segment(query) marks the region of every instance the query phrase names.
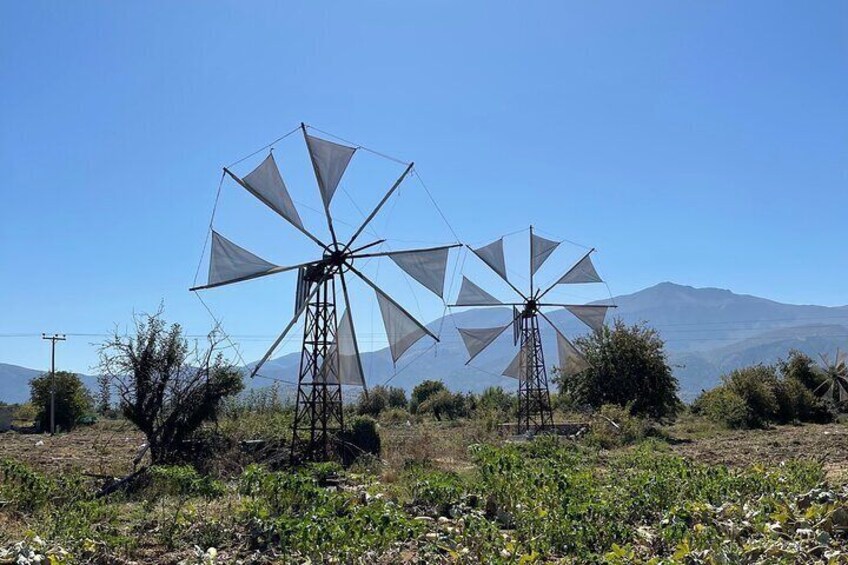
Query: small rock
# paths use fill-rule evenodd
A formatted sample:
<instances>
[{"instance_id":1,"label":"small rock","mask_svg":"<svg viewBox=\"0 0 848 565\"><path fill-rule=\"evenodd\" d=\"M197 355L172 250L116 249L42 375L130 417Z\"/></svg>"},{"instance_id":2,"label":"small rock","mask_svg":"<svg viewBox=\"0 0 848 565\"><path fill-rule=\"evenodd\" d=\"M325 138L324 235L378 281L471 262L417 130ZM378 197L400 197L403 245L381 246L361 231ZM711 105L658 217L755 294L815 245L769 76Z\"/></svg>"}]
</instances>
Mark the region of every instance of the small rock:
<instances>
[{"instance_id":1,"label":"small rock","mask_svg":"<svg viewBox=\"0 0 848 565\"><path fill-rule=\"evenodd\" d=\"M43 440L39 440L39 441L35 443L35 446L42 446L44 445L44 441Z\"/></svg>"}]
</instances>

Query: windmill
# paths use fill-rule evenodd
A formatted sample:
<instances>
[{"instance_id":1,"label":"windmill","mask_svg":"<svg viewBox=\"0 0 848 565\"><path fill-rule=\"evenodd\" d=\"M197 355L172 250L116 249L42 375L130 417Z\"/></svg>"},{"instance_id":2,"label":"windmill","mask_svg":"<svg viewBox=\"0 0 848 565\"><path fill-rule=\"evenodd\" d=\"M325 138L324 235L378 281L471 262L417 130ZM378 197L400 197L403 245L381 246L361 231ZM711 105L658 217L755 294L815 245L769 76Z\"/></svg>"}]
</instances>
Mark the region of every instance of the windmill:
<instances>
[{"instance_id":1,"label":"windmill","mask_svg":"<svg viewBox=\"0 0 848 565\"><path fill-rule=\"evenodd\" d=\"M225 167L225 174L288 222L318 246L320 255L317 259L292 266L282 266L269 262L232 242L213 230L207 284L189 289L194 291L227 285L289 271L297 271L294 316L251 372L251 378L257 374L302 316L304 321L290 457L293 462L335 459L337 435L344 429L342 385L362 386L367 391L352 315L348 282L351 275L361 280L375 292L394 363L417 341L426 336L438 341L437 337L354 265L357 260L385 257L392 259L397 266L427 289L442 297L449 250L461 244L397 251L374 251L384 240L359 241L363 232L413 169L414 163L404 163L405 169L349 239L339 239L334 224L331 203L342 177L357 150L365 148L345 145L309 134L306 124L300 125L319 190L330 237L325 243L305 227L290 196L271 152L256 168L242 177Z\"/></svg>"},{"instance_id":2,"label":"windmill","mask_svg":"<svg viewBox=\"0 0 848 565\"><path fill-rule=\"evenodd\" d=\"M575 374L589 365L576 346L572 344L543 311L543 308L558 307L566 309L577 318L594 330L601 328L607 311L612 305L594 305L561 304L544 302L545 296L557 285L568 284L603 283L591 260L592 248L551 286L544 290L535 288L534 277L537 271L561 243L536 236L530 226L530 276L529 291L526 295L508 280L503 247L503 238L478 248L467 247L493 271L521 298L518 302L502 302L464 276L455 307L487 307L507 305L512 307L512 322L502 326L482 328L457 328L469 355L468 364L511 326L514 345L520 345L519 351L503 372L504 376L519 379L518 433L543 431L552 427L553 417L539 323L541 317L555 330L561 371L567 375Z\"/></svg>"}]
</instances>

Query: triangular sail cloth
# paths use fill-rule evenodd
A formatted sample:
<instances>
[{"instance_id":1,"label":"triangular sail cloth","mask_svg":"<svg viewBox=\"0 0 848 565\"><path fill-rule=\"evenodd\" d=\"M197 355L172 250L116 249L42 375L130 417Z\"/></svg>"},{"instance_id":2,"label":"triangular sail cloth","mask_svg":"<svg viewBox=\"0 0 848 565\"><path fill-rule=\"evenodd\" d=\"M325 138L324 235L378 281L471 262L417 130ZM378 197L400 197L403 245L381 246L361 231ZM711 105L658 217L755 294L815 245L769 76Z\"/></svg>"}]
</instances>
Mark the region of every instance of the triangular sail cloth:
<instances>
[{"instance_id":1,"label":"triangular sail cloth","mask_svg":"<svg viewBox=\"0 0 848 565\"><path fill-rule=\"evenodd\" d=\"M303 229L303 224L282 179L272 153L267 158L255 169L240 180L240 184L265 204L295 226Z\"/></svg>"},{"instance_id":2,"label":"triangular sail cloth","mask_svg":"<svg viewBox=\"0 0 848 565\"><path fill-rule=\"evenodd\" d=\"M508 282L503 247L503 238L492 243L477 249L471 248L469 249L482 260L500 276Z\"/></svg>"},{"instance_id":3,"label":"triangular sail cloth","mask_svg":"<svg viewBox=\"0 0 848 565\"><path fill-rule=\"evenodd\" d=\"M331 349L326 360L336 363L336 372L326 370L322 371L325 379L329 384L336 384L337 380L343 385L364 386L364 378L357 357L357 352L354 337L352 320L349 310L345 310L338 324L336 336L336 342Z\"/></svg>"},{"instance_id":4,"label":"triangular sail cloth","mask_svg":"<svg viewBox=\"0 0 848 565\"><path fill-rule=\"evenodd\" d=\"M449 248L444 248L421 251L404 251L387 254L400 268L424 286L440 297L442 297L448 258Z\"/></svg>"},{"instance_id":5,"label":"triangular sail cloth","mask_svg":"<svg viewBox=\"0 0 848 565\"><path fill-rule=\"evenodd\" d=\"M559 369L561 373L567 376L571 376L580 372L586 369L590 366L587 360L573 344L562 334L557 329L557 344L559 360L560 365Z\"/></svg>"},{"instance_id":6,"label":"triangular sail cloth","mask_svg":"<svg viewBox=\"0 0 848 565\"><path fill-rule=\"evenodd\" d=\"M566 309L591 328L596 331L603 328L606 311L611 307L604 305L583 305L581 306L567 306Z\"/></svg>"},{"instance_id":7,"label":"triangular sail cloth","mask_svg":"<svg viewBox=\"0 0 848 565\"><path fill-rule=\"evenodd\" d=\"M523 375L523 366L525 357L523 347L516 355L510 363L505 369L501 375L521 380Z\"/></svg>"},{"instance_id":8,"label":"triangular sail cloth","mask_svg":"<svg viewBox=\"0 0 848 565\"><path fill-rule=\"evenodd\" d=\"M399 307L387 296L375 288L375 290L392 356L394 363L402 356L404 352L422 337L428 334L418 323Z\"/></svg>"},{"instance_id":9,"label":"triangular sail cloth","mask_svg":"<svg viewBox=\"0 0 848 565\"><path fill-rule=\"evenodd\" d=\"M469 362L484 349L489 345L512 324L504 326L489 328L478 328L468 329L458 328L469 355Z\"/></svg>"},{"instance_id":10,"label":"triangular sail cloth","mask_svg":"<svg viewBox=\"0 0 848 565\"><path fill-rule=\"evenodd\" d=\"M598 274L592 262L590 255L588 254L579 261L566 273L558 280L556 284L570 284L593 283L603 282L601 278Z\"/></svg>"},{"instance_id":11,"label":"triangular sail cloth","mask_svg":"<svg viewBox=\"0 0 848 565\"><path fill-rule=\"evenodd\" d=\"M343 175L356 149L306 134L305 137L313 167L325 207L329 207L334 194Z\"/></svg>"},{"instance_id":12,"label":"triangular sail cloth","mask_svg":"<svg viewBox=\"0 0 848 565\"><path fill-rule=\"evenodd\" d=\"M233 282L263 274L279 269L277 265L270 263L228 240L213 230L208 277L208 285L217 285L228 281Z\"/></svg>"},{"instance_id":13,"label":"triangular sail cloth","mask_svg":"<svg viewBox=\"0 0 848 565\"><path fill-rule=\"evenodd\" d=\"M554 241L543 238L532 233L531 238L531 270L534 275L537 271L559 245L561 242Z\"/></svg>"},{"instance_id":14,"label":"triangular sail cloth","mask_svg":"<svg viewBox=\"0 0 848 565\"><path fill-rule=\"evenodd\" d=\"M494 305L500 305L503 303L488 293L464 276L462 282L456 304L456 306Z\"/></svg>"}]
</instances>

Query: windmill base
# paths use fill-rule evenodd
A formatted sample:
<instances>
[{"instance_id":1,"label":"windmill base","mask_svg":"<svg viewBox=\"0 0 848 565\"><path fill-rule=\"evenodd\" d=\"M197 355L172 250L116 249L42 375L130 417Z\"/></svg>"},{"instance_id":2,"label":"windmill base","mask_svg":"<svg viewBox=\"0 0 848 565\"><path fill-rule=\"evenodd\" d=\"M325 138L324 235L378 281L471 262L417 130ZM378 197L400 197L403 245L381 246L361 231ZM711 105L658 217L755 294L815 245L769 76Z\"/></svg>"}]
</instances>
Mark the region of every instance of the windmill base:
<instances>
[{"instance_id":1,"label":"windmill base","mask_svg":"<svg viewBox=\"0 0 848 565\"><path fill-rule=\"evenodd\" d=\"M290 463L295 464L319 461L340 460L340 435L344 429L342 391L339 383L338 364L333 357L339 354L335 347L337 327L335 296L335 278L330 276L314 282L320 286L308 304L305 313L304 333L290 451Z\"/></svg>"},{"instance_id":2,"label":"windmill base","mask_svg":"<svg viewBox=\"0 0 848 565\"><path fill-rule=\"evenodd\" d=\"M537 316L533 314L521 317L521 345L524 355L519 382L518 403L518 415L517 430L519 434L544 432L553 428L553 417L543 352Z\"/></svg>"}]
</instances>

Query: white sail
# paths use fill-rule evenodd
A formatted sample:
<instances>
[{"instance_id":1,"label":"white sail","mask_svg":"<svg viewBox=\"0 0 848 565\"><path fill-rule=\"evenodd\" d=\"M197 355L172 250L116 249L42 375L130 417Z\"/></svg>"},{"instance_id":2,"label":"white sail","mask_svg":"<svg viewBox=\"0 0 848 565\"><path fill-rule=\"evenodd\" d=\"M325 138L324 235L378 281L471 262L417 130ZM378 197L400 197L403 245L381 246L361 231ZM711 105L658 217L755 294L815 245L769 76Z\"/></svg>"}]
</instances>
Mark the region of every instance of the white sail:
<instances>
[{"instance_id":1,"label":"white sail","mask_svg":"<svg viewBox=\"0 0 848 565\"><path fill-rule=\"evenodd\" d=\"M507 328L511 326L511 324L504 326L489 328L477 328L469 329L457 328L462 338L469 355L469 361L475 357L484 349L494 341Z\"/></svg>"},{"instance_id":2,"label":"white sail","mask_svg":"<svg viewBox=\"0 0 848 565\"><path fill-rule=\"evenodd\" d=\"M570 376L578 373L586 369L590 366L588 362L581 352L561 333L557 329L557 342L559 361L559 371L566 376Z\"/></svg>"},{"instance_id":3,"label":"white sail","mask_svg":"<svg viewBox=\"0 0 848 565\"><path fill-rule=\"evenodd\" d=\"M218 285L228 282L234 282L264 274L269 274L279 269L279 267L257 256L220 235L213 230L207 286Z\"/></svg>"},{"instance_id":4,"label":"white sail","mask_svg":"<svg viewBox=\"0 0 848 565\"><path fill-rule=\"evenodd\" d=\"M531 234L531 270L534 275L537 271L559 245L561 242L554 241L543 238L534 234Z\"/></svg>"},{"instance_id":5,"label":"white sail","mask_svg":"<svg viewBox=\"0 0 848 565\"><path fill-rule=\"evenodd\" d=\"M356 149L306 134L306 141L316 177L324 204L328 208L340 181Z\"/></svg>"},{"instance_id":6,"label":"white sail","mask_svg":"<svg viewBox=\"0 0 848 565\"><path fill-rule=\"evenodd\" d=\"M500 276L505 280L508 280L506 270L503 246L503 238L492 243L477 249L471 248L472 252L482 260Z\"/></svg>"},{"instance_id":7,"label":"white sail","mask_svg":"<svg viewBox=\"0 0 848 565\"><path fill-rule=\"evenodd\" d=\"M422 326L402 309L390 298L375 287L376 294L393 360L395 362L419 339L428 334Z\"/></svg>"},{"instance_id":8,"label":"white sail","mask_svg":"<svg viewBox=\"0 0 848 565\"><path fill-rule=\"evenodd\" d=\"M596 331L603 328L606 311L611 307L604 305L584 305L582 306L568 306L565 308L591 328Z\"/></svg>"},{"instance_id":9,"label":"white sail","mask_svg":"<svg viewBox=\"0 0 848 565\"><path fill-rule=\"evenodd\" d=\"M241 179L236 178L242 186L269 207L298 228L303 229L303 224L283 181L273 155L269 155L257 168Z\"/></svg>"},{"instance_id":10,"label":"white sail","mask_svg":"<svg viewBox=\"0 0 848 565\"><path fill-rule=\"evenodd\" d=\"M566 273L558 280L556 284L571 284L594 283L603 282L601 278L598 274L591 260L590 254L588 254L579 261Z\"/></svg>"},{"instance_id":11,"label":"white sail","mask_svg":"<svg viewBox=\"0 0 848 565\"><path fill-rule=\"evenodd\" d=\"M470 280L463 276L462 282L456 304L458 306L500 305L503 303L492 296Z\"/></svg>"},{"instance_id":12,"label":"white sail","mask_svg":"<svg viewBox=\"0 0 848 565\"><path fill-rule=\"evenodd\" d=\"M388 255L397 265L413 278L438 296L443 298L443 290L447 266L449 247L444 247L430 250L420 250L393 252Z\"/></svg>"}]
</instances>

